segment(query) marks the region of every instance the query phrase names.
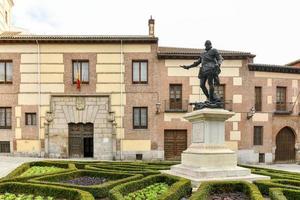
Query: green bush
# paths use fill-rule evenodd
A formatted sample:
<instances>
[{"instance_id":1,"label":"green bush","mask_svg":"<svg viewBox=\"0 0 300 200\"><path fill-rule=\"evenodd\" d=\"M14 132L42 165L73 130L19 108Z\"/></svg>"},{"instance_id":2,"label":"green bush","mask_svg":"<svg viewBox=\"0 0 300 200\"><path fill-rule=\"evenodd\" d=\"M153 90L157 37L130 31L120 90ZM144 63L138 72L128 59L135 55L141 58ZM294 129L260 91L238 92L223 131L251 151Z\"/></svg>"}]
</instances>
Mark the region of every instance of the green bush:
<instances>
[{"instance_id":1,"label":"green bush","mask_svg":"<svg viewBox=\"0 0 300 200\"><path fill-rule=\"evenodd\" d=\"M138 174L136 175L123 173L111 172L96 171L86 170L79 170L75 171L46 176L30 179L29 182L36 183L44 184L61 186L70 188L74 188L84 190L90 192L94 197L99 198L107 197L108 195L109 190L116 186L117 185L139 179L140 179L144 176ZM60 181L68 180L80 177L83 177L81 176L100 177L109 179L108 181L102 184L96 185L85 186L77 185L73 184L63 183Z\"/></svg>"},{"instance_id":2,"label":"green bush","mask_svg":"<svg viewBox=\"0 0 300 200\"><path fill-rule=\"evenodd\" d=\"M300 199L300 190L291 189L281 188L271 188L270 191L270 196L271 200L296 200Z\"/></svg>"},{"instance_id":3,"label":"green bush","mask_svg":"<svg viewBox=\"0 0 300 200\"><path fill-rule=\"evenodd\" d=\"M92 166L110 167L108 166L111 166L121 168L135 169L140 170L146 169L147 170L166 170L170 169L170 166L167 165L151 164L139 162L102 162L104 163L99 163Z\"/></svg>"},{"instance_id":4,"label":"green bush","mask_svg":"<svg viewBox=\"0 0 300 200\"><path fill-rule=\"evenodd\" d=\"M148 186L152 185L156 183L165 183L169 185L170 187L167 192L161 195L159 199L160 200L178 200L185 196L187 196L191 191L191 183L189 180L172 176L168 175L152 175L147 177L140 180L130 182L119 185L110 190L109 194L109 198L112 200L123 200L125 196L131 193L144 188Z\"/></svg>"},{"instance_id":5,"label":"green bush","mask_svg":"<svg viewBox=\"0 0 300 200\"><path fill-rule=\"evenodd\" d=\"M50 196L58 199L77 200L94 200L94 197L89 193L85 191L62 187L45 185L34 184L24 183L8 182L6 183L0 183L0 193L5 193L7 192L17 194L30 194L38 196L38 195L45 196Z\"/></svg>"},{"instance_id":6,"label":"green bush","mask_svg":"<svg viewBox=\"0 0 300 200\"><path fill-rule=\"evenodd\" d=\"M258 187L262 194L266 195L270 194L269 193L270 188L285 188L296 189L300 189L300 181L284 179L272 179L270 180L262 180L254 181L254 184Z\"/></svg>"},{"instance_id":7,"label":"green bush","mask_svg":"<svg viewBox=\"0 0 300 200\"><path fill-rule=\"evenodd\" d=\"M210 195L214 193L231 192L241 192L248 196L251 200L264 200L264 199L261 194L257 187L253 184L243 181L210 181L208 182L203 182L195 193L191 196L190 200L201 200L208 199Z\"/></svg>"},{"instance_id":8,"label":"green bush","mask_svg":"<svg viewBox=\"0 0 300 200\"><path fill-rule=\"evenodd\" d=\"M74 171L77 169L74 164L70 163L63 163L47 161L41 161L37 162L33 162L25 163L21 165L14 170L5 177L2 179L0 179L0 182L22 182L27 181L27 180L32 178L39 177L46 175L56 174L63 173L69 171ZM33 166L48 167L53 167L63 168L67 169L63 171L50 173L40 174L29 176L21 176L21 175Z\"/></svg>"},{"instance_id":9,"label":"green bush","mask_svg":"<svg viewBox=\"0 0 300 200\"><path fill-rule=\"evenodd\" d=\"M141 174L145 176L157 174L159 174L161 173L157 170L153 170L147 169L144 170L136 168L121 167L112 165L111 166L107 165L93 165L91 166L87 165L86 164L85 169L90 170L100 171L111 172L119 172L133 174Z\"/></svg>"}]
</instances>

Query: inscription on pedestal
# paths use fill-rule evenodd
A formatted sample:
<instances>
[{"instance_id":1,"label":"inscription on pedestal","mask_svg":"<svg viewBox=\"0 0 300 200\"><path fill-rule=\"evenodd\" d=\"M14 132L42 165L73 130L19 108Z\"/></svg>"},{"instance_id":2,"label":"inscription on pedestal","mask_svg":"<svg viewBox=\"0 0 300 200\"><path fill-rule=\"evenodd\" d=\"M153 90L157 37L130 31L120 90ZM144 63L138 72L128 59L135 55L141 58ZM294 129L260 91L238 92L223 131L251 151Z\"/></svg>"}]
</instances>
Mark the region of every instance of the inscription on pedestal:
<instances>
[{"instance_id":1,"label":"inscription on pedestal","mask_svg":"<svg viewBox=\"0 0 300 200\"><path fill-rule=\"evenodd\" d=\"M197 122L193 123L192 132L192 143L204 143L204 121L199 121L201 122Z\"/></svg>"}]
</instances>

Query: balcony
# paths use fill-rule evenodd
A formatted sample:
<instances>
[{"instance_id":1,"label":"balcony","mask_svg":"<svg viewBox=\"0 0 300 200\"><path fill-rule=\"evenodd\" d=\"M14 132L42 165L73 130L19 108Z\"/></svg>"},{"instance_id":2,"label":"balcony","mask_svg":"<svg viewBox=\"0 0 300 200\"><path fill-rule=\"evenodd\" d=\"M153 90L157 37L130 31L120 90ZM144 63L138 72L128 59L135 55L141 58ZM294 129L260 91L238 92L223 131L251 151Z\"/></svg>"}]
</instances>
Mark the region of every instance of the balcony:
<instances>
[{"instance_id":1,"label":"balcony","mask_svg":"<svg viewBox=\"0 0 300 200\"><path fill-rule=\"evenodd\" d=\"M178 102L178 101L176 102L168 100L165 100L164 103L165 112L188 112L189 110L189 104L188 100L183 100Z\"/></svg>"},{"instance_id":2,"label":"balcony","mask_svg":"<svg viewBox=\"0 0 300 200\"><path fill-rule=\"evenodd\" d=\"M292 114L293 110L294 104L293 102L276 102L274 106L275 106L274 113L274 114L281 115L288 115Z\"/></svg>"}]
</instances>

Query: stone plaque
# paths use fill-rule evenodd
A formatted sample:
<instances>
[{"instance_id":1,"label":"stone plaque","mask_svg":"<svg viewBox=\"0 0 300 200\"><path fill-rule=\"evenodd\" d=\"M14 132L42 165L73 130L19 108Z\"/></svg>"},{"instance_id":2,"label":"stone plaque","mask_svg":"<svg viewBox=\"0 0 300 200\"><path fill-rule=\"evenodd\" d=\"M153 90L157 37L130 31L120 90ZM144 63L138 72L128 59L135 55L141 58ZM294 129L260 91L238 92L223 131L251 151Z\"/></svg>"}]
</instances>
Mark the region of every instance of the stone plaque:
<instances>
[{"instance_id":1,"label":"stone plaque","mask_svg":"<svg viewBox=\"0 0 300 200\"><path fill-rule=\"evenodd\" d=\"M204 143L204 122L202 121L198 122L196 122L192 124L192 143Z\"/></svg>"},{"instance_id":2,"label":"stone plaque","mask_svg":"<svg viewBox=\"0 0 300 200\"><path fill-rule=\"evenodd\" d=\"M83 97L77 97L76 100L76 109L79 110L84 110L85 108L85 98Z\"/></svg>"}]
</instances>

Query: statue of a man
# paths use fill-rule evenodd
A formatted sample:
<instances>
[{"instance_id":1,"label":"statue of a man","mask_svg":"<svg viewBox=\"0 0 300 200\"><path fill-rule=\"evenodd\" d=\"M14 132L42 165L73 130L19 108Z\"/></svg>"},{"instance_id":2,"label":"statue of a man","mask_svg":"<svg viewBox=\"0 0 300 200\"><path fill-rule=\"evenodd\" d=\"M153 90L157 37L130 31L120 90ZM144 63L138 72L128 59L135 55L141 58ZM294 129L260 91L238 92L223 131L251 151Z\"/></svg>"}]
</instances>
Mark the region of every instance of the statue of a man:
<instances>
[{"instance_id":1,"label":"statue of a man","mask_svg":"<svg viewBox=\"0 0 300 200\"><path fill-rule=\"evenodd\" d=\"M210 103L214 103L220 101L218 97L215 95L214 90L214 85L218 85L220 84L218 75L221 72L220 67L223 60L222 56L221 56L217 50L217 49L212 48L212 43L208 39L205 43L205 52L201 53L200 58L192 64L187 66L185 65L180 66L186 69L197 67L201 62L201 66L199 72L198 77L200 80L200 87ZM209 88L209 92L206 86L206 82L208 82Z\"/></svg>"}]
</instances>

